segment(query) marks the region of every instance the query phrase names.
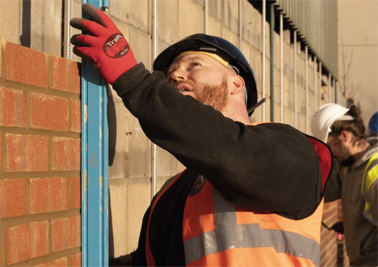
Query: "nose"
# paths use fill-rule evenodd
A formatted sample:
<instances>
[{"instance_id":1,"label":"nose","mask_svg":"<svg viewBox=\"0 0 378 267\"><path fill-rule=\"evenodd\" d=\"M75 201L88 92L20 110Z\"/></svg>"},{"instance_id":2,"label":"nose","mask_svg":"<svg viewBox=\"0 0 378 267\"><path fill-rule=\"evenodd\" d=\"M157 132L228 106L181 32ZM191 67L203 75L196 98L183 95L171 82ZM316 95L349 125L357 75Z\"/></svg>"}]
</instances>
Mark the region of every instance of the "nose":
<instances>
[{"instance_id":1,"label":"nose","mask_svg":"<svg viewBox=\"0 0 378 267\"><path fill-rule=\"evenodd\" d=\"M186 80L187 77L186 72L183 68L179 67L170 73L169 78L169 83L173 82L177 82Z\"/></svg>"}]
</instances>

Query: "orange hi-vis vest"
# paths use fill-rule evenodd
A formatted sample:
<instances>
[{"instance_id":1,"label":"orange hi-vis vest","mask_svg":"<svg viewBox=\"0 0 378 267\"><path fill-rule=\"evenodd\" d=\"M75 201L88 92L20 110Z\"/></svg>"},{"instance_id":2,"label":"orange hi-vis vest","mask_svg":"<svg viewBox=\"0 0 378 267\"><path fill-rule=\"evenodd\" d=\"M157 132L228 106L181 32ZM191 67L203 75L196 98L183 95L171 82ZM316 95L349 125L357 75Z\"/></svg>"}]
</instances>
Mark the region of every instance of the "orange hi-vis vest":
<instances>
[{"instance_id":1,"label":"orange hi-vis vest","mask_svg":"<svg viewBox=\"0 0 378 267\"><path fill-rule=\"evenodd\" d=\"M199 176L196 181L187 199L184 211L183 228L183 236L186 266L318 266L320 259L320 233L323 201L311 216L302 220L292 220L273 213L258 213L236 205L224 198L203 176Z\"/></svg>"},{"instance_id":2,"label":"orange hi-vis vest","mask_svg":"<svg viewBox=\"0 0 378 267\"><path fill-rule=\"evenodd\" d=\"M299 220L289 219L274 213L257 212L237 205L225 199L203 176L199 175L196 180L187 198L184 210L183 229L182 233L185 253L185 261L187 266L320 266L320 235L323 201L319 204L314 213L305 219ZM328 149L324 148L324 144L313 138L308 137L320 159L322 182L322 194L332 166L332 158ZM149 243L149 227L154 208L164 192L181 177L181 173L166 183L156 197L151 207L146 235L146 248L147 266L155 266L155 261Z\"/></svg>"}]
</instances>

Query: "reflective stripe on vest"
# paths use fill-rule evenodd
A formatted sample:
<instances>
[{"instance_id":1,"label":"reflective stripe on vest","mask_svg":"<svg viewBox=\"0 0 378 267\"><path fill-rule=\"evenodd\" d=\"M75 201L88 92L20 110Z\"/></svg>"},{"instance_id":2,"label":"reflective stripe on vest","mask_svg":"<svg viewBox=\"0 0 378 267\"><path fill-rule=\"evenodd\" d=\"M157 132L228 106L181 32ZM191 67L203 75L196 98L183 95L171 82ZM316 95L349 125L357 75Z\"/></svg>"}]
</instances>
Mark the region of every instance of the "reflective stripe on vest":
<instances>
[{"instance_id":1,"label":"reflective stripe on vest","mask_svg":"<svg viewBox=\"0 0 378 267\"><path fill-rule=\"evenodd\" d=\"M187 266L284 266L318 266L320 261L320 227L322 211L322 205L320 205L315 213L308 218L297 221L285 218L276 214L258 214L240 207L225 199L204 177L200 176L194 185L185 205L183 225L183 236L186 262Z\"/></svg>"},{"instance_id":2,"label":"reflective stripe on vest","mask_svg":"<svg viewBox=\"0 0 378 267\"><path fill-rule=\"evenodd\" d=\"M363 198L364 196L365 204L363 213L364 217L376 225L377 223L377 218L374 218L373 213L371 209L371 203L370 199L372 198L369 193L371 192L370 189L371 188L373 184L377 182L378 174L378 153L375 153L369 160L364 172L361 184L361 191ZM373 196L373 201L376 201Z\"/></svg>"}]
</instances>

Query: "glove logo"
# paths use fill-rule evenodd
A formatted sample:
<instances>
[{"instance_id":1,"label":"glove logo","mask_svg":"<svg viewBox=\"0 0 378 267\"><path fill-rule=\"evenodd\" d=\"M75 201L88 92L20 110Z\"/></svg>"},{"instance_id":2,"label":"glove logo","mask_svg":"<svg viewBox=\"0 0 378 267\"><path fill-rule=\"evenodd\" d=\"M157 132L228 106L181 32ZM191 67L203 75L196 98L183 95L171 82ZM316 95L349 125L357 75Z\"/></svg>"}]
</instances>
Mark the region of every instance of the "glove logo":
<instances>
[{"instance_id":1,"label":"glove logo","mask_svg":"<svg viewBox=\"0 0 378 267\"><path fill-rule=\"evenodd\" d=\"M110 36L106 41L103 47L105 54L111 58L118 58L123 56L126 55L129 50L129 45L124 37L121 33L117 33Z\"/></svg>"}]
</instances>

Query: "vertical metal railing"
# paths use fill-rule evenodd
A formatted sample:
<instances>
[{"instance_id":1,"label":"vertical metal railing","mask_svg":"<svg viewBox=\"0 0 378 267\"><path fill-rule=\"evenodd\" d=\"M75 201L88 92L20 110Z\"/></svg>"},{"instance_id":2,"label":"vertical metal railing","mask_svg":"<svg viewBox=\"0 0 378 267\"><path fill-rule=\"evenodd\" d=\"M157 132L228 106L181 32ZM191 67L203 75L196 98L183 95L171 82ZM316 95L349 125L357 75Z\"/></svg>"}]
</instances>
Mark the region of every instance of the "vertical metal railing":
<instances>
[{"instance_id":1,"label":"vertical metal railing","mask_svg":"<svg viewBox=\"0 0 378 267\"><path fill-rule=\"evenodd\" d=\"M157 148L156 144L155 144L151 142L151 199L153 198L157 191L157 159L158 155ZM157 1L159 0L153 0L152 5L152 62L154 61L157 55L158 36L157 33Z\"/></svg>"},{"instance_id":2,"label":"vertical metal railing","mask_svg":"<svg viewBox=\"0 0 378 267\"><path fill-rule=\"evenodd\" d=\"M319 104L318 106L320 107L322 103L321 102L322 94L321 89L322 91L322 62L319 62L319 92L320 90L319 99L318 97Z\"/></svg>"},{"instance_id":3,"label":"vertical metal railing","mask_svg":"<svg viewBox=\"0 0 378 267\"><path fill-rule=\"evenodd\" d=\"M63 54L66 59L71 59L71 49L72 49L70 41L71 35L71 29L70 22L72 14L72 0L68 0L64 1L64 16L65 14L64 21L64 42L63 49L64 47Z\"/></svg>"},{"instance_id":4,"label":"vertical metal railing","mask_svg":"<svg viewBox=\"0 0 378 267\"><path fill-rule=\"evenodd\" d=\"M327 90L328 96L328 101L329 103L333 102L332 91L332 77L330 73L328 75L328 86L327 84L328 92Z\"/></svg>"},{"instance_id":5,"label":"vertical metal railing","mask_svg":"<svg viewBox=\"0 0 378 267\"><path fill-rule=\"evenodd\" d=\"M240 50L242 50L243 34L243 27L242 23L243 21L242 10L242 4L243 6L242 0L239 0L238 3L238 46Z\"/></svg>"},{"instance_id":6,"label":"vertical metal railing","mask_svg":"<svg viewBox=\"0 0 378 267\"><path fill-rule=\"evenodd\" d=\"M297 32L295 29L294 34L294 127L297 128L298 126L298 99L297 72L298 72L297 67Z\"/></svg>"},{"instance_id":7,"label":"vertical metal railing","mask_svg":"<svg viewBox=\"0 0 378 267\"><path fill-rule=\"evenodd\" d=\"M208 32L208 0L203 0L203 13L204 27L203 25L204 29L203 31L206 35Z\"/></svg>"},{"instance_id":8,"label":"vertical metal railing","mask_svg":"<svg viewBox=\"0 0 378 267\"><path fill-rule=\"evenodd\" d=\"M107 96L105 84L98 72L88 60L83 60L82 65L81 91L82 119L82 164L81 168L82 186L82 204L81 208L82 222L82 266L108 266L109 257L108 248L108 208L109 204L108 185L108 132L107 109ZM82 3L89 3L97 7L109 6L107 0L82 0Z\"/></svg>"},{"instance_id":9,"label":"vertical metal railing","mask_svg":"<svg viewBox=\"0 0 378 267\"><path fill-rule=\"evenodd\" d=\"M280 103L280 122L283 123L284 121L284 95L283 97L284 92L284 88L283 81L284 81L283 74L283 41L284 43L283 36L283 14L284 13L280 12Z\"/></svg>"},{"instance_id":10,"label":"vertical metal railing","mask_svg":"<svg viewBox=\"0 0 378 267\"><path fill-rule=\"evenodd\" d=\"M274 92L275 85L274 74L275 60L274 45L275 47L274 38L275 18L275 9L274 4L270 3L269 5L270 11L270 122L274 122L274 104L275 106L274 99L275 101Z\"/></svg>"},{"instance_id":11,"label":"vertical metal railing","mask_svg":"<svg viewBox=\"0 0 378 267\"><path fill-rule=\"evenodd\" d=\"M262 0L262 95L261 99L265 98L266 96L266 71L265 69L266 63L265 59L266 55L266 48L265 50L266 42L266 31L265 27L266 13L266 0ZM262 104L262 121L265 122L266 114L266 103Z\"/></svg>"},{"instance_id":12,"label":"vertical metal railing","mask_svg":"<svg viewBox=\"0 0 378 267\"><path fill-rule=\"evenodd\" d=\"M317 95L318 91L317 84L317 73L318 75L317 66L317 57L314 57L314 110L317 110L318 106L317 105ZM319 93L320 95L320 92Z\"/></svg>"},{"instance_id":13,"label":"vertical metal railing","mask_svg":"<svg viewBox=\"0 0 378 267\"><path fill-rule=\"evenodd\" d=\"M308 76L309 68L308 63L309 65L308 58L308 47L306 44L305 49L305 132L308 133L308 124L309 116L308 112L309 106L308 100L309 88Z\"/></svg>"}]
</instances>

